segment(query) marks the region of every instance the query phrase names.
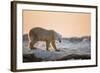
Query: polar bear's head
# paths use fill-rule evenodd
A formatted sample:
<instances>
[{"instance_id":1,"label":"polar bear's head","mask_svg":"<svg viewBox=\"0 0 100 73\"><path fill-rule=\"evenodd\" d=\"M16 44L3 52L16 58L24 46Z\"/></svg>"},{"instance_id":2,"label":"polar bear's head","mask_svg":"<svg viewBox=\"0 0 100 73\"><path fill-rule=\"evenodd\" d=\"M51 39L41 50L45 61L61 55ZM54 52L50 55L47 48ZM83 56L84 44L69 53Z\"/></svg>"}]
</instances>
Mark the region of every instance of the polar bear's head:
<instances>
[{"instance_id":1,"label":"polar bear's head","mask_svg":"<svg viewBox=\"0 0 100 73\"><path fill-rule=\"evenodd\" d=\"M57 32L55 32L55 40L59 41L61 44L62 35Z\"/></svg>"}]
</instances>

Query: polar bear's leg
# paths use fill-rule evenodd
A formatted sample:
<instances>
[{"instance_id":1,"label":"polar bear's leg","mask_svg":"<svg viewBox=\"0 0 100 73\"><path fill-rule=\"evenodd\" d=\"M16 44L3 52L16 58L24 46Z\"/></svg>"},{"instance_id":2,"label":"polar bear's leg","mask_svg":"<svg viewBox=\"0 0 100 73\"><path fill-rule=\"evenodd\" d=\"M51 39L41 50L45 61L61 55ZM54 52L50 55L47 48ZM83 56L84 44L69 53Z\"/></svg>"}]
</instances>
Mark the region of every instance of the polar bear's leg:
<instances>
[{"instance_id":1,"label":"polar bear's leg","mask_svg":"<svg viewBox=\"0 0 100 73\"><path fill-rule=\"evenodd\" d=\"M31 41L29 44L29 48L31 49L35 49L34 44L38 41L33 40L35 41Z\"/></svg>"},{"instance_id":2,"label":"polar bear's leg","mask_svg":"<svg viewBox=\"0 0 100 73\"><path fill-rule=\"evenodd\" d=\"M51 42L52 45L55 50L55 51L59 51L56 46L55 44L55 40Z\"/></svg>"},{"instance_id":3,"label":"polar bear's leg","mask_svg":"<svg viewBox=\"0 0 100 73\"><path fill-rule=\"evenodd\" d=\"M33 46L32 42L29 42L29 48L32 49L33 47Z\"/></svg>"},{"instance_id":4,"label":"polar bear's leg","mask_svg":"<svg viewBox=\"0 0 100 73\"><path fill-rule=\"evenodd\" d=\"M56 50L57 50L54 39L51 43L53 48Z\"/></svg>"},{"instance_id":5,"label":"polar bear's leg","mask_svg":"<svg viewBox=\"0 0 100 73\"><path fill-rule=\"evenodd\" d=\"M50 42L48 41L46 41L46 50L50 51L49 50Z\"/></svg>"}]
</instances>

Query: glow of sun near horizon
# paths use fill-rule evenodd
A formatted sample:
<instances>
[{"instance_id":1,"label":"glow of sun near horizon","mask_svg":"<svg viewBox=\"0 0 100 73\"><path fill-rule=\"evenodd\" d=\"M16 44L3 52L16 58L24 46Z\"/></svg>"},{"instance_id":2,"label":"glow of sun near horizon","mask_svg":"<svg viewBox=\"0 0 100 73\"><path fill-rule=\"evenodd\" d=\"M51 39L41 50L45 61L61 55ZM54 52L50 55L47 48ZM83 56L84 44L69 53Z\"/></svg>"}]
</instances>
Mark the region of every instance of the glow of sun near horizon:
<instances>
[{"instance_id":1,"label":"glow of sun near horizon","mask_svg":"<svg viewBox=\"0 0 100 73\"><path fill-rule=\"evenodd\" d=\"M23 34L28 34L30 30L31 29L37 27L46 28L44 29L52 30L50 29L54 30L59 33L64 37L77 37L86 36L90 36L91 34L91 14L89 13L81 13L65 12L58 12L42 11L35 11L27 10L23 10Z\"/></svg>"}]
</instances>

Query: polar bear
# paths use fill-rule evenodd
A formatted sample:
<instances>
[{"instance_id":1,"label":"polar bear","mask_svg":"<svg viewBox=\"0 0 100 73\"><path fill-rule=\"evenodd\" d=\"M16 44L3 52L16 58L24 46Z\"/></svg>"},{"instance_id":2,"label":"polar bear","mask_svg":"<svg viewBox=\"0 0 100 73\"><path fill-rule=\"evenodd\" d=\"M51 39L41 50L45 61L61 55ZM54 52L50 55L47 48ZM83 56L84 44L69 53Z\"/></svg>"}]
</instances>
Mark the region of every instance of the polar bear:
<instances>
[{"instance_id":1,"label":"polar bear","mask_svg":"<svg viewBox=\"0 0 100 73\"><path fill-rule=\"evenodd\" d=\"M36 28L32 28L29 32L28 37L29 35L29 48L31 49L35 49L34 44L38 41L45 41L46 43L46 50L50 51L49 50L50 42L52 46L56 51L59 51L56 46L55 44L55 40L59 40L57 41L61 42L61 35L53 30L47 30L43 28L37 27Z\"/></svg>"}]
</instances>

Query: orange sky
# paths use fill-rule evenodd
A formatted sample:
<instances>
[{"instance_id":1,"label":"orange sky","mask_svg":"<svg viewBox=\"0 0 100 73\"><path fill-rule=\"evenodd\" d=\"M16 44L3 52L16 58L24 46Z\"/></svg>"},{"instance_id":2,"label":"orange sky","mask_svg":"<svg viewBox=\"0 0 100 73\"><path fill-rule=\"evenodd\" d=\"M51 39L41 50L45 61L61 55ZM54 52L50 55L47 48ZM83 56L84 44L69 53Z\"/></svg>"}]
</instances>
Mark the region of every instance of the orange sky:
<instances>
[{"instance_id":1,"label":"orange sky","mask_svg":"<svg viewBox=\"0 0 100 73\"><path fill-rule=\"evenodd\" d=\"M77 13L65 12L67 13L63 12L52 12L48 11L50 12L44 11L34 11L24 10L23 13L23 34L24 34L28 33L31 28L40 27L47 29L52 29L58 32L64 37L72 37L76 36L77 37L86 36L91 34L91 14L87 13Z\"/></svg>"}]
</instances>

